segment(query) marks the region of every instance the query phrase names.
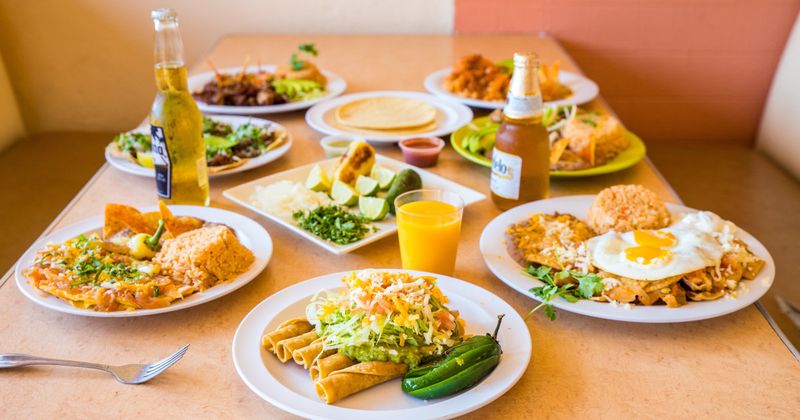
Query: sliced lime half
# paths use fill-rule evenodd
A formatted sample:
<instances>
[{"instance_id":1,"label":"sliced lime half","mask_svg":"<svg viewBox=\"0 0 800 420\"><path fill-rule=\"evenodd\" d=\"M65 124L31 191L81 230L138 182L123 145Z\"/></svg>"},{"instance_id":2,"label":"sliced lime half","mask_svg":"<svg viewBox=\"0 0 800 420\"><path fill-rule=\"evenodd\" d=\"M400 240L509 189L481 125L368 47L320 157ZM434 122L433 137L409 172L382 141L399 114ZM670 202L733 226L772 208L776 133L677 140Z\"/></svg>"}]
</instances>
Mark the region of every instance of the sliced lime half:
<instances>
[{"instance_id":1,"label":"sliced lime half","mask_svg":"<svg viewBox=\"0 0 800 420\"><path fill-rule=\"evenodd\" d=\"M345 206L352 206L358 203L358 194L351 186L337 179L333 182L331 190L331 197L335 203Z\"/></svg>"},{"instance_id":2,"label":"sliced lime half","mask_svg":"<svg viewBox=\"0 0 800 420\"><path fill-rule=\"evenodd\" d=\"M387 190L391 185L396 175L397 174L393 171L377 164L373 166L370 177L378 181L381 190Z\"/></svg>"},{"instance_id":3,"label":"sliced lime half","mask_svg":"<svg viewBox=\"0 0 800 420\"><path fill-rule=\"evenodd\" d=\"M314 191L321 192L326 192L330 191L331 187L331 182L330 180L320 165L315 165L310 171L305 184L306 188Z\"/></svg>"},{"instance_id":4,"label":"sliced lime half","mask_svg":"<svg viewBox=\"0 0 800 420\"><path fill-rule=\"evenodd\" d=\"M361 196L358 200L359 210L364 217L372 221L378 221L384 218L387 214L389 210L389 203L383 198Z\"/></svg>"},{"instance_id":5,"label":"sliced lime half","mask_svg":"<svg viewBox=\"0 0 800 420\"><path fill-rule=\"evenodd\" d=\"M379 182L372 178L361 175L360 174L356 181L355 185L357 193L361 196L372 196L376 195L379 190Z\"/></svg>"}]
</instances>

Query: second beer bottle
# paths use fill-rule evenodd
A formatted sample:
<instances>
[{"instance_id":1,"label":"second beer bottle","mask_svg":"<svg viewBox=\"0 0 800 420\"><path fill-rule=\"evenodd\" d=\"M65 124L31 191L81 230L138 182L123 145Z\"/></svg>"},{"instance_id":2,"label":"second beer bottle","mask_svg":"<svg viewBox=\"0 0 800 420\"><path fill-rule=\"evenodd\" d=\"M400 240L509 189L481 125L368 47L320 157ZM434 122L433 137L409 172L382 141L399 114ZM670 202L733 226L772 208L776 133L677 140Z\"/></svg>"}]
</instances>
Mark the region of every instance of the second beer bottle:
<instances>
[{"instance_id":1,"label":"second beer bottle","mask_svg":"<svg viewBox=\"0 0 800 420\"><path fill-rule=\"evenodd\" d=\"M492 199L496 206L503 210L531 201L549 197L549 134L542 122L543 103L538 80L538 57L534 54L518 54L514 54L514 69L508 92L507 102L503 110L504 115L502 123L498 130L492 157L492 168L490 186Z\"/></svg>"}]
</instances>

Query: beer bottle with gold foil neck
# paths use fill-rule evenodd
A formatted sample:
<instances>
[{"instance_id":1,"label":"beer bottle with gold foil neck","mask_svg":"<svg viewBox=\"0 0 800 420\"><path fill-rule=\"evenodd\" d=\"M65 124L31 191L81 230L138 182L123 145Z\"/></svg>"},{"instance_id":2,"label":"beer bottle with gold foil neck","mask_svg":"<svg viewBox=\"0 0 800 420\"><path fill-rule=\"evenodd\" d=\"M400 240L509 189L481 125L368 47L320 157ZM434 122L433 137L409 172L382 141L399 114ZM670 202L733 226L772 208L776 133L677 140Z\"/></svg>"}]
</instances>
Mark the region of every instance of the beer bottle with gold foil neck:
<instances>
[{"instance_id":1,"label":"beer bottle with gold foil neck","mask_svg":"<svg viewBox=\"0 0 800 420\"><path fill-rule=\"evenodd\" d=\"M496 136L496 140L492 155L492 168L490 186L492 199L497 207L504 210L531 201L549 197L549 137L547 129L542 123L543 104L538 79L539 62L536 54L524 54L516 53L514 57L514 69L511 80L506 103L503 109L504 117Z\"/></svg>"},{"instance_id":2,"label":"beer bottle with gold foil neck","mask_svg":"<svg viewBox=\"0 0 800 420\"><path fill-rule=\"evenodd\" d=\"M209 185L204 141L202 131L202 116L189 91L187 81L187 71L183 58L183 46L178 26L177 13L171 9L156 9L151 14L155 28L155 74L157 93L151 111L150 119L153 155L156 174L156 185L159 198L171 204L182 204L209 205Z\"/></svg>"}]
</instances>

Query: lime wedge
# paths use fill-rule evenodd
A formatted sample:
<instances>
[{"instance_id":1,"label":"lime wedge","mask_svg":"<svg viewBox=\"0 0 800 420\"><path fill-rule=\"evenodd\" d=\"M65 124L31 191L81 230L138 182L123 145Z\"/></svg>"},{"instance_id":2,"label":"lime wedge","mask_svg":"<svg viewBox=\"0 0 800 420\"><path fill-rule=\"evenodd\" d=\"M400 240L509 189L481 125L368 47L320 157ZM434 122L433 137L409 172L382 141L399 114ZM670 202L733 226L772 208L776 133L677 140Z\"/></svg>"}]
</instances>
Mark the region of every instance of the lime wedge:
<instances>
[{"instance_id":1,"label":"lime wedge","mask_svg":"<svg viewBox=\"0 0 800 420\"><path fill-rule=\"evenodd\" d=\"M389 203L383 198L361 196L358 200L359 210L364 217L372 221L378 221L384 218L387 214L389 210Z\"/></svg>"},{"instance_id":2,"label":"lime wedge","mask_svg":"<svg viewBox=\"0 0 800 420\"><path fill-rule=\"evenodd\" d=\"M337 204L345 206L351 206L355 205L358 201L358 195L352 187L345 183L337 179L333 182L331 190L331 197Z\"/></svg>"},{"instance_id":3,"label":"lime wedge","mask_svg":"<svg viewBox=\"0 0 800 420\"><path fill-rule=\"evenodd\" d=\"M385 190L390 187L396 175L394 171L376 164L373 167L371 172L370 177L378 181L381 190Z\"/></svg>"},{"instance_id":4,"label":"lime wedge","mask_svg":"<svg viewBox=\"0 0 800 420\"><path fill-rule=\"evenodd\" d=\"M307 188L313 191L322 192L328 192L331 188L331 182L326 174L319 165L315 165L310 171L305 184L306 188Z\"/></svg>"},{"instance_id":5,"label":"lime wedge","mask_svg":"<svg viewBox=\"0 0 800 420\"><path fill-rule=\"evenodd\" d=\"M144 167L149 168L154 168L154 162L152 153L148 152L137 152L136 161L137 159L138 164Z\"/></svg>"},{"instance_id":6,"label":"lime wedge","mask_svg":"<svg viewBox=\"0 0 800 420\"><path fill-rule=\"evenodd\" d=\"M360 196L372 196L376 195L379 189L379 182L372 178L361 175L360 174L355 183L356 190Z\"/></svg>"}]
</instances>

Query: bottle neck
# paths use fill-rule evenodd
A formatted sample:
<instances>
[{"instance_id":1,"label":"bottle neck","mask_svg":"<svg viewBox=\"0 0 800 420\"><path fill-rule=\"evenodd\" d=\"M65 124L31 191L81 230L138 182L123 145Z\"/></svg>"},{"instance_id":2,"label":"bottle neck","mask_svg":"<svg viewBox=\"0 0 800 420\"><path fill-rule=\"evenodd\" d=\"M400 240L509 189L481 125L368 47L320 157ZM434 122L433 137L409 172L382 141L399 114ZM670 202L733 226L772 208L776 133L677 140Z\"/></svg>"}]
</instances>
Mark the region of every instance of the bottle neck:
<instances>
[{"instance_id":1,"label":"bottle neck","mask_svg":"<svg viewBox=\"0 0 800 420\"><path fill-rule=\"evenodd\" d=\"M543 107L542 98L538 78L538 63L533 63L525 66L516 65L512 77L510 84L506 103L503 110L506 117L513 120L523 120L533 118L541 114Z\"/></svg>"},{"instance_id":2,"label":"bottle neck","mask_svg":"<svg viewBox=\"0 0 800 420\"><path fill-rule=\"evenodd\" d=\"M175 19L164 19L162 20L154 19L155 33L155 44L154 55L156 68L163 67L184 67L183 46L177 20Z\"/></svg>"}]
</instances>

